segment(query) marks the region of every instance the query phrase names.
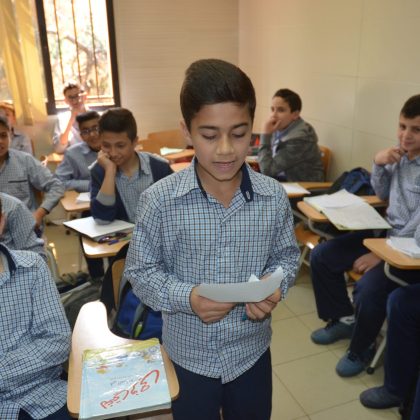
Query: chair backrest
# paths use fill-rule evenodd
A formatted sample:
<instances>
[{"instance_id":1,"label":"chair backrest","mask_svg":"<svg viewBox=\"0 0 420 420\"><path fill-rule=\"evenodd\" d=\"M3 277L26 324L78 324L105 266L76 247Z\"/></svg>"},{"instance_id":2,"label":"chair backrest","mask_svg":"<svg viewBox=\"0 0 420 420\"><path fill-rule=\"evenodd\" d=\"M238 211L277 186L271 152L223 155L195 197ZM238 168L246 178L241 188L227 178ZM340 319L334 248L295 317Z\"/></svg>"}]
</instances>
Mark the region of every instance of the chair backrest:
<instances>
[{"instance_id":1,"label":"chair backrest","mask_svg":"<svg viewBox=\"0 0 420 420\"><path fill-rule=\"evenodd\" d=\"M186 142L183 134L180 129L171 129L173 130L168 130L156 132L149 133L147 138L158 144L160 149L162 147L175 148L182 148L182 149L186 148Z\"/></svg>"},{"instance_id":2,"label":"chair backrest","mask_svg":"<svg viewBox=\"0 0 420 420\"><path fill-rule=\"evenodd\" d=\"M137 142L136 150L141 151L160 154L160 150L161 146L156 142L151 139L139 139Z\"/></svg>"},{"instance_id":3,"label":"chair backrest","mask_svg":"<svg viewBox=\"0 0 420 420\"><path fill-rule=\"evenodd\" d=\"M119 304L120 289L120 285L124 269L125 263L125 257L124 259L120 259L112 263L112 277L113 293L114 297L115 307L118 308Z\"/></svg>"},{"instance_id":4,"label":"chair backrest","mask_svg":"<svg viewBox=\"0 0 420 420\"><path fill-rule=\"evenodd\" d=\"M331 159L331 149L325 146L319 145L319 148L321 153L321 157L324 169L324 176L325 180L327 179L330 165Z\"/></svg>"}]
</instances>

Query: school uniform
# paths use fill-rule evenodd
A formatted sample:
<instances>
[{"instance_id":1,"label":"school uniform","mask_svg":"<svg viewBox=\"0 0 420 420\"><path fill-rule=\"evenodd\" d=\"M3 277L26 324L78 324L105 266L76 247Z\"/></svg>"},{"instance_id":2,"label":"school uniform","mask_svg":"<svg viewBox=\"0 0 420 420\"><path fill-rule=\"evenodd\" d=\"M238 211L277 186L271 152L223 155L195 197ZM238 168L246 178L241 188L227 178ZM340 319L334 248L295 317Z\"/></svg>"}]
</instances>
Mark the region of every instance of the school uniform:
<instances>
[{"instance_id":1,"label":"school uniform","mask_svg":"<svg viewBox=\"0 0 420 420\"><path fill-rule=\"evenodd\" d=\"M67 360L69 354L71 333L57 290L46 264L38 254L26 251L12 251L0 243L0 255L5 271L0 273L0 329L2 336L0 343L0 419L16 420L22 410L34 418L44 418L64 408L67 395L67 383L59 378L62 371L61 365Z\"/></svg>"},{"instance_id":2,"label":"school uniform","mask_svg":"<svg viewBox=\"0 0 420 420\"><path fill-rule=\"evenodd\" d=\"M213 197L204 191L196 174L194 160L192 165L148 188L140 197L136 224L126 260L125 275L142 301L153 309L162 311L163 321L163 343L171 359L175 364L180 380L180 401L176 405L182 404L183 395L190 400L187 409L195 402L199 405L211 402L218 403L218 399L207 397L213 385L226 388L252 369L260 360L264 362L264 383L258 382L258 386L251 386L249 377L244 389L261 390L263 418L268 418L271 401L271 367L267 370L270 365L269 347L271 338L270 318L257 322L243 320L245 310L243 305L237 305L222 320L206 325L193 311L190 304L190 295L193 288L201 283L246 282L251 274L261 277L274 271L281 265L285 274L280 287L283 299L295 277L299 255L293 230L293 222L289 202L284 190L276 181L253 171L245 164L242 169L242 182L229 207L225 208ZM195 374L194 384L199 375L204 384L192 385L187 393L183 388L190 379L190 373ZM203 418L210 418L208 407L204 405ZM244 404L251 399L245 396Z\"/></svg>"},{"instance_id":3,"label":"school uniform","mask_svg":"<svg viewBox=\"0 0 420 420\"><path fill-rule=\"evenodd\" d=\"M24 134L14 129L11 130L10 147L13 149L25 152L30 154L33 155L33 151L31 142L29 137Z\"/></svg>"}]
</instances>

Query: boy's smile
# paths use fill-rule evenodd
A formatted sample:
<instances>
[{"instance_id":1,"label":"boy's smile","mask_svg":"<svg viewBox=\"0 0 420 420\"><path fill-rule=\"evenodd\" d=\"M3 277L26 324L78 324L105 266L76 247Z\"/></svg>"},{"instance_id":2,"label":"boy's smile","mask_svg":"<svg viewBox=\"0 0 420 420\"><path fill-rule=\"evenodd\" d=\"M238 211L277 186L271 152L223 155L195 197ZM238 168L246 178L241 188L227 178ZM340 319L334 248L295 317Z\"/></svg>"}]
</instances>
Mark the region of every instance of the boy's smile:
<instances>
[{"instance_id":1,"label":"boy's smile","mask_svg":"<svg viewBox=\"0 0 420 420\"><path fill-rule=\"evenodd\" d=\"M408 158L412 159L420 155L420 116L411 119L400 115L399 122L398 137L400 144L401 148L408 154Z\"/></svg>"},{"instance_id":2,"label":"boy's smile","mask_svg":"<svg viewBox=\"0 0 420 420\"><path fill-rule=\"evenodd\" d=\"M244 162L251 142L252 122L247 105L240 105L230 102L204 105L191 121L190 132L183 123L184 132L188 140L194 147L197 160L197 171L204 188L216 189L221 187L223 183L236 185L241 176L240 169Z\"/></svg>"}]
</instances>

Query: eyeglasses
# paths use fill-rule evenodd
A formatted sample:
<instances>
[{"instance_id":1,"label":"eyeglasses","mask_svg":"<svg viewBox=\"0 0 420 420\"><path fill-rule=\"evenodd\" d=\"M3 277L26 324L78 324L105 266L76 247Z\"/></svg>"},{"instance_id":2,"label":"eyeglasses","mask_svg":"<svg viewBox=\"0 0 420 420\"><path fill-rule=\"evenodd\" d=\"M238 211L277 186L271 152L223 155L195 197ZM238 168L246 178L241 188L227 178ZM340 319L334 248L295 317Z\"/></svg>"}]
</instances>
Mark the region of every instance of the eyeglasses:
<instances>
[{"instance_id":1,"label":"eyeglasses","mask_svg":"<svg viewBox=\"0 0 420 420\"><path fill-rule=\"evenodd\" d=\"M75 95L68 95L67 97L68 99L73 100L79 99L82 95L83 94L79 94Z\"/></svg>"},{"instance_id":2,"label":"eyeglasses","mask_svg":"<svg viewBox=\"0 0 420 420\"><path fill-rule=\"evenodd\" d=\"M98 127L97 125L90 128L86 128L81 130L80 133L83 136L89 136L91 134L98 134L99 132L99 125Z\"/></svg>"}]
</instances>

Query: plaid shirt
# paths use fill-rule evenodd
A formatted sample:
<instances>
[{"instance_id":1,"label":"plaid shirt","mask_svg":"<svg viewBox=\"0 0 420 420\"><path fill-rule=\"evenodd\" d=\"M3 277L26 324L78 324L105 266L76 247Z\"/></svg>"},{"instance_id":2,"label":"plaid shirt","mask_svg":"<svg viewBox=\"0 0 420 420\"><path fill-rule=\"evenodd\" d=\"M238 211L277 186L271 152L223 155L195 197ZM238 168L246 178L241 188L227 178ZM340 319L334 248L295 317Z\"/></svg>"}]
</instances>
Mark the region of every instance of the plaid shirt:
<instances>
[{"instance_id":1,"label":"plaid shirt","mask_svg":"<svg viewBox=\"0 0 420 420\"><path fill-rule=\"evenodd\" d=\"M134 292L148 305L163 312L163 342L169 355L174 362L191 371L208 377L219 378L225 383L233 380L249 369L269 347L271 338L270 318L260 322L243 321L244 305L238 305L219 322L204 324L192 310L189 298L193 287L201 283L246 282L251 274L261 277L281 266L285 275L281 288L283 299L295 277L299 253L294 235L292 214L286 193L277 181L257 173L244 164L241 188L235 193L229 208L225 208L213 197L202 190L193 165L156 183L141 195L137 213L137 222L127 257L125 274L133 286Z\"/></svg>"},{"instance_id":2,"label":"plaid shirt","mask_svg":"<svg viewBox=\"0 0 420 420\"><path fill-rule=\"evenodd\" d=\"M62 183L51 174L51 172L32 156L26 153L9 149L7 158L0 170L0 191L20 199L33 213L38 207L35 196L35 189L45 193L40 207L50 212L57 204L64 193L64 187Z\"/></svg>"},{"instance_id":3,"label":"plaid shirt","mask_svg":"<svg viewBox=\"0 0 420 420\"><path fill-rule=\"evenodd\" d=\"M3 233L0 237L0 241L10 249L19 250L24 250L36 252L46 260L46 256L44 248L44 240L36 236L34 229L35 225L35 221L33 216L26 206L19 200L4 193L0 193L0 197L2 205L2 211L6 218L6 224Z\"/></svg>"},{"instance_id":4,"label":"plaid shirt","mask_svg":"<svg viewBox=\"0 0 420 420\"><path fill-rule=\"evenodd\" d=\"M381 166L374 164L371 176L371 182L376 194L383 200L389 200L389 204L387 210L387 219L392 227L388 232L388 236L413 237L416 230L420 223L420 157L410 160L404 155L398 163Z\"/></svg>"},{"instance_id":5,"label":"plaid shirt","mask_svg":"<svg viewBox=\"0 0 420 420\"><path fill-rule=\"evenodd\" d=\"M90 183L90 171L88 167L97 159L97 152L93 151L84 141L68 148L65 152L63 161L58 166L55 172L55 176L62 182L67 190L75 190L79 192L88 192Z\"/></svg>"},{"instance_id":6,"label":"plaid shirt","mask_svg":"<svg viewBox=\"0 0 420 420\"><path fill-rule=\"evenodd\" d=\"M61 304L58 292L45 262L36 253L25 251L10 251L0 243L0 253L4 267L4 272L0 272L0 329L1 333L0 348L0 419L5 420L17 419L19 410L23 409L33 418L44 418L58 410L66 404L66 383L59 379L62 370L61 365L69 356L71 332Z\"/></svg>"}]
</instances>

